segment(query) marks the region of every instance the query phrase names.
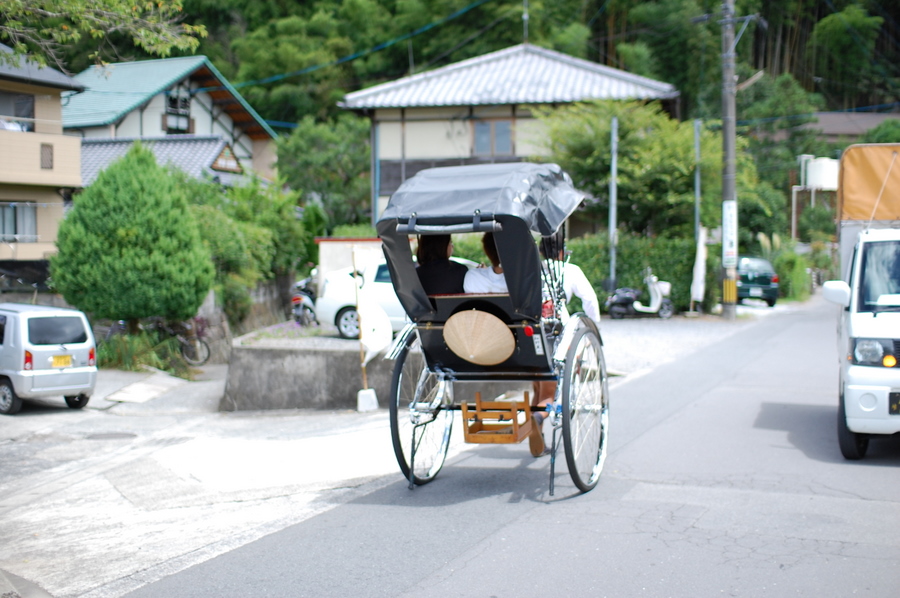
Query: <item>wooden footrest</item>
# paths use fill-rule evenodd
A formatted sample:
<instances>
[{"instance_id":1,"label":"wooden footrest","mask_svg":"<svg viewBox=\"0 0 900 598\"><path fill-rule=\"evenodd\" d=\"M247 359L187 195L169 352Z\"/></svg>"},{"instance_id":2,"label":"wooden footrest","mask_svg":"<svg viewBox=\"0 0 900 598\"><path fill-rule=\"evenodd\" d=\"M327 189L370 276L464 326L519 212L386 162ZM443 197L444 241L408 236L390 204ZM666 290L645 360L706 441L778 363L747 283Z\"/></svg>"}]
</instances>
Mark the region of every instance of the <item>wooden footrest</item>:
<instances>
[{"instance_id":1,"label":"wooden footrest","mask_svg":"<svg viewBox=\"0 0 900 598\"><path fill-rule=\"evenodd\" d=\"M501 398L491 401L482 401L480 392L475 392L475 405L465 403L461 404L465 442L470 443L510 444L522 442L530 434L534 423L530 409L528 392L524 392L524 400L506 399Z\"/></svg>"}]
</instances>

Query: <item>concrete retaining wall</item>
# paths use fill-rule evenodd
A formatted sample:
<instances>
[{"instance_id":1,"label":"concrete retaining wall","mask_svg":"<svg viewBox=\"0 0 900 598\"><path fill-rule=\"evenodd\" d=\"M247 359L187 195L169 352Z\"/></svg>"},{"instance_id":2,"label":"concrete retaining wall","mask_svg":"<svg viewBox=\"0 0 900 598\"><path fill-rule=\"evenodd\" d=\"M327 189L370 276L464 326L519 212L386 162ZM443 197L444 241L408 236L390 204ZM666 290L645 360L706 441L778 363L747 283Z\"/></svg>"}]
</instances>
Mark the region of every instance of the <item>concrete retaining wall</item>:
<instances>
[{"instance_id":1,"label":"concrete retaining wall","mask_svg":"<svg viewBox=\"0 0 900 598\"><path fill-rule=\"evenodd\" d=\"M312 408L317 409L357 409L357 392L363 388L358 343L354 341L341 341L334 339L311 338L294 346L242 346L237 340L232 349L225 394L220 405L220 411ZM375 358L366 368L369 387L375 388L380 407L386 407L389 393L394 362Z\"/></svg>"},{"instance_id":2,"label":"concrete retaining wall","mask_svg":"<svg viewBox=\"0 0 900 598\"><path fill-rule=\"evenodd\" d=\"M289 340L249 340L243 337L235 340L232 348L225 393L219 407L220 411L297 409L357 409L357 392L362 388L359 347L359 342L327 337L313 337ZM391 380L395 362L376 357L366 367L369 388L375 388L380 408L385 409L389 406ZM518 383L456 383L454 389L456 402L474 400L474 393L479 390L484 398L491 398L511 389L530 389L530 382Z\"/></svg>"}]
</instances>

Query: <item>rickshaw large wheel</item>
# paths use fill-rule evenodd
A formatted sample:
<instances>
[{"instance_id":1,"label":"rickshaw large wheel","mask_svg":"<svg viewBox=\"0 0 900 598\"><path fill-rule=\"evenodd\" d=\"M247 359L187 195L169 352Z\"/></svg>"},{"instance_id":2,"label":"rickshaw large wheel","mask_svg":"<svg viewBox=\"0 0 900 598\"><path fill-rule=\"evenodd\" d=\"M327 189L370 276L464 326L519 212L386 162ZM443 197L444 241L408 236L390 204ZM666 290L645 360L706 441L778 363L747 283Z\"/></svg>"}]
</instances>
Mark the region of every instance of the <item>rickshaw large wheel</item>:
<instances>
[{"instance_id":1,"label":"rickshaw large wheel","mask_svg":"<svg viewBox=\"0 0 900 598\"><path fill-rule=\"evenodd\" d=\"M410 462L414 463L413 484L422 485L433 480L442 467L448 451L453 420L453 412L440 406L436 409L430 408L437 397L441 396L448 382L442 381L427 369L417 336L414 332L409 337L395 361L391 390L390 413L391 434L395 455L401 470L406 478L410 480Z\"/></svg>"},{"instance_id":2,"label":"rickshaw large wheel","mask_svg":"<svg viewBox=\"0 0 900 598\"><path fill-rule=\"evenodd\" d=\"M562 421L564 446L568 468L574 484L584 493L596 487L606 458L609 415L609 400L607 372L599 337L591 327L583 326L577 330L567 353L562 382Z\"/></svg>"}]
</instances>

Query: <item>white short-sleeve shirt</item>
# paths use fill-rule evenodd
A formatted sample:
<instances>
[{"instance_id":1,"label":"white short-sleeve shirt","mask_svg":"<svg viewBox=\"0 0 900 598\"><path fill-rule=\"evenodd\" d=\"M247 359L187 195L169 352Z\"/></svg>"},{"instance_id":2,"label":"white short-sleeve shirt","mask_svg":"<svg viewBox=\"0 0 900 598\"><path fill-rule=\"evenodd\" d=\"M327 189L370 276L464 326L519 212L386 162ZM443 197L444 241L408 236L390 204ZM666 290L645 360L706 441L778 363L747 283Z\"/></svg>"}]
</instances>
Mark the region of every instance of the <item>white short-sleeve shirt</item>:
<instances>
[{"instance_id":1,"label":"white short-sleeve shirt","mask_svg":"<svg viewBox=\"0 0 900 598\"><path fill-rule=\"evenodd\" d=\"M507 293L508 289L504 274L502 273L495 273L491 267L485 267L481 268L472 268L466 275L464 281L464 293Z\"/></svg>"}]
</instances>

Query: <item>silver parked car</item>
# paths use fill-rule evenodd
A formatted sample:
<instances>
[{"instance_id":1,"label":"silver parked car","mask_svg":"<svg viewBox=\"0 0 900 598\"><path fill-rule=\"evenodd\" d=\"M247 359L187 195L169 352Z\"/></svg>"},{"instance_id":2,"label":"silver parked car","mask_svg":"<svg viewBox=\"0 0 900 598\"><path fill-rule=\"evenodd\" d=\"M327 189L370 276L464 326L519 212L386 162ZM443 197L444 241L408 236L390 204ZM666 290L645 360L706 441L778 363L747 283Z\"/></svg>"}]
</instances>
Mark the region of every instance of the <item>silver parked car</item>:
<instances>
[{"instance_id":1,"label":"silver parked car","mask_svg":"<svg viewBox=\"0 0 900 598\"><path fill-rule=\"evenodd\" d=\"M20 410L23 399L63 395L69 408L80 409L86 405L95 387L97 374L96 359L96 346L91 328L85 315L77 310L13 303L0 303L0 414L15 414Z\"/></svg>"}]
</instances>

